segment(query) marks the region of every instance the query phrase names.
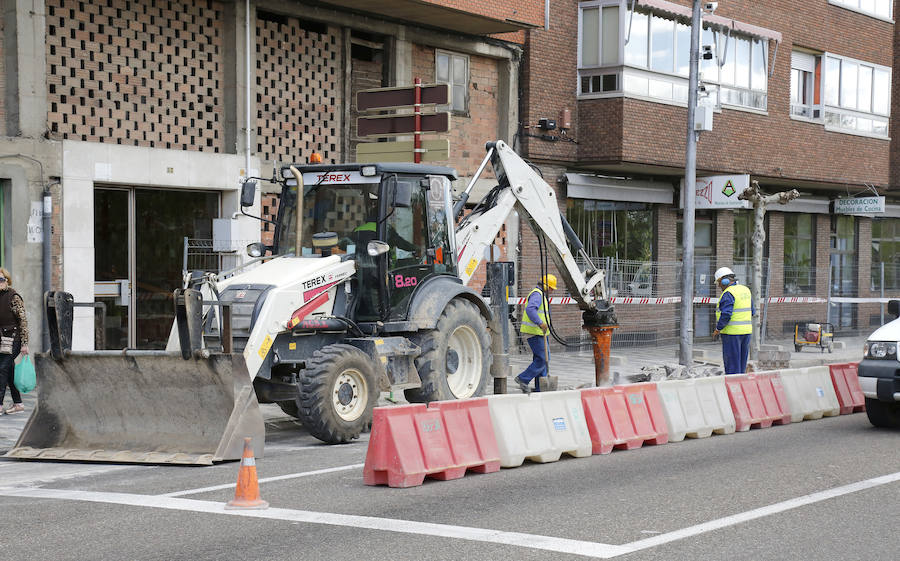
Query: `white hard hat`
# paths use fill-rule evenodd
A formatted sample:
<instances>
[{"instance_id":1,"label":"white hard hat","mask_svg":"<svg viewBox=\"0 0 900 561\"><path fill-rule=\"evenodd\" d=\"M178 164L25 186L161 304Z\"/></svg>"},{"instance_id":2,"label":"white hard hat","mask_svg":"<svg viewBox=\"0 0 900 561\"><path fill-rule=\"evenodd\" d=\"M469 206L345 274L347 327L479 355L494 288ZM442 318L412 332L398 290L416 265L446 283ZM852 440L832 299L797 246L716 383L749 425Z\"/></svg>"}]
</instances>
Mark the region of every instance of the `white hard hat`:
<instances>
[{"instance_id":1,"label":"white hard hat","mask_svg":"<svg viewBox=\"0 0 900 561\"><path fill-rule=\"evenodd\" d=\"M722 278L726 276L734 276L735 274L730 268L726 267L721 267L714 273L715 281L718 282Z\"/></svg>"}]
</instances>

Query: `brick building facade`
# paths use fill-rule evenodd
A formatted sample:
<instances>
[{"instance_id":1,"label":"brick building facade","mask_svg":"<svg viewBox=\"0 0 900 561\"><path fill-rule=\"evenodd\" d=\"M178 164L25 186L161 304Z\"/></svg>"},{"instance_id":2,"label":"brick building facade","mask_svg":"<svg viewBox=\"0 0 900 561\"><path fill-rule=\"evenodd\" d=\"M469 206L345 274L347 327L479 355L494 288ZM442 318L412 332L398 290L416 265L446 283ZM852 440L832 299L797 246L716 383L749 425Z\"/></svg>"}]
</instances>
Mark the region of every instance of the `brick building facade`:
<instances>
[{"instance_id":1,"label":"brick building facade","mask_svg":"<svg viewBox=\"0 0 900 561\"><path fill-rule=\"evenodd\" d=\"M898 80L891 71L896 56L892 1L867 4L830 0L792 2L722 1L713 15L705 13L701 45L710 45L712 61L701 60L701 82L706 88L701 103L713 106L713 129L699 134L696 175L748 175L768 193L797 188L801 198L785 206L770 205L766 221L766 253L771 268L766 281L770 296L828 298L830 278L832 296L880 297L879 267L886 263L885 296L900 295L900 284L894 281L900 256L893 248L900 239L900 205L894 192L898 168L897 125L890 117L890 102L897 103ZM550 3L549 27L526 31L520 128L515 148L542 168L548 183L557 187L571 219L587 216L585 223L573 225L597 258L660 263L680 261L680 204L685 161L690 0L647 0L636 2L601 0ZM717 296L709 278L717 266L734 265L742 282L750 282L748 224L752 224L751 209L698 210L695 285L696 296ZM617 311L623 326L614 336L614 344L678 339L677 305L619 305ZM825 321L828 307L824 303L772 304L765 311L768 336L783 342L799 320ZM831 306L831 318L839 332L866 331L880 322L881 305L874 303L844 303ZM852 216L834 214L834 199L875 194L887 197L885 213ZM680 276L660 273L647 293L629 292L628 279L618 284L618 296L680 296ZM710 334L712 306L695 306L695 336ZM540 273L522 249L520 290L528 290ZM540 119L557 120L557 129L540 129ZM578 321L566 322L567 335L576 337ZM560 305L560 317L575 316ZM568 114L572 124L560 130ZM522 234L523 249L530 234Z\"/></svg>"},{"instance_id":2,"label":"brick building facade","mask_svg":"<svg viewBox=\"0 0 900 561\"><path fill-rule=\"evenodd\" d=\"M12 0L0 20L3 55L0 60L0 207L2 214L2 259L25 297L35 332L41 332L40 293L47 289L71 291L77 302L103 302L106 330L92 330L100 311L76 307L74 348L160 348L171 323L171 290L179 285L185 259L191 269L190 240L211 238L214 220L228 222L230 251L215 257L223 267L239 263L245 243L260 239L260 223L239 214L239 186L246 175L268 177L276 164L305 161L313 151L322 154L326 162L354 161L359 138L356 128L356 93L362 89L434 81L439 57L450 57L464 65L464 106L453 111L448 164L466 181L480 163L486 139L512 139L517 121L522 30L544 24L543 2L431 0L417 3L204 0L199 2L148 0L83 2L48 0L35 3ZM43 192L52 200L52 234L45 243L40 229ZM265 193L250 214L277 210L272 196ZM42 259L50 257L50 286L42 281Z\"/></svg>"}]
</instances>

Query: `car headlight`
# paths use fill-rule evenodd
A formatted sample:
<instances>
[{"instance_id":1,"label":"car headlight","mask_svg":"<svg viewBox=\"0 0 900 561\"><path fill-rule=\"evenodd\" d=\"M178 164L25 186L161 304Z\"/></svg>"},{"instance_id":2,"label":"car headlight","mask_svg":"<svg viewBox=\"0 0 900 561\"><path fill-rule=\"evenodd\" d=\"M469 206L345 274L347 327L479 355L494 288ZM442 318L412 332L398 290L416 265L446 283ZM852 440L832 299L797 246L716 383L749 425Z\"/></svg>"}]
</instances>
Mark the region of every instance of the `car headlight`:
<instances>
[{"instance_id":1,"label":"car headlight","mask_svg":"<svg viewBox=\"0 0 900 561\"><path fill-rule=\"evenodd\" d=\"M874 359L895 360L897 359L897 343L893 342L867 342L864 346L864 358Z\"/></svg>"}]
</instances>

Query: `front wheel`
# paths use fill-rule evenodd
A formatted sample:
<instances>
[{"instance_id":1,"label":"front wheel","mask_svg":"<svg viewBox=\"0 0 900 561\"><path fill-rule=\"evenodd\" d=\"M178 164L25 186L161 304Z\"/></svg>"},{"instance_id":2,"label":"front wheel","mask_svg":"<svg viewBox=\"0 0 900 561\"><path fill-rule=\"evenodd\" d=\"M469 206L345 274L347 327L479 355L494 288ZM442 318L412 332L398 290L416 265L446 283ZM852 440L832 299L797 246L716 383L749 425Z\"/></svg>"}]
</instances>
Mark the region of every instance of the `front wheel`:
<instances>
[{"instance_id":1,"label":"front wheel","mask_svg":"<svg viewBox=\"0 0 900 561\"><path fill-rule=\"evenodd\" d=\"M885 402L870 398L865 398L866 411L869 421L873 426L885 428L900 428L900 403L896 402Z\"/></svg>"},{"instance_id":2,"label":"front wheel","mask_svg":"<svg viewBox=\"0 0 900 561\"><path fill-rule=\"evenodd\" d=\"M422 383L421 387L404 391L407 399L412 402L426 402L443 400L462 399L484 395L488 389L492 359L491 340L486 321L474 304L462 299L454 299L447 305L433 330L417 334L410 338L423 350L415 362Z\"/></svg>"},{"instance_id":3,"label":"front wheel","mask_svg":"<svg viewBox=\"0 0 900 561\"><path fill-rule=\"evenodd\" d=\"M344 443L356 438L371 426L373 410L379 396L374 369L369 356L354 346L343 344L333 344L314 352L306 367L299 375L299 406L298 417L314 437L331 444Z\"/></svg>"}]
</instances>

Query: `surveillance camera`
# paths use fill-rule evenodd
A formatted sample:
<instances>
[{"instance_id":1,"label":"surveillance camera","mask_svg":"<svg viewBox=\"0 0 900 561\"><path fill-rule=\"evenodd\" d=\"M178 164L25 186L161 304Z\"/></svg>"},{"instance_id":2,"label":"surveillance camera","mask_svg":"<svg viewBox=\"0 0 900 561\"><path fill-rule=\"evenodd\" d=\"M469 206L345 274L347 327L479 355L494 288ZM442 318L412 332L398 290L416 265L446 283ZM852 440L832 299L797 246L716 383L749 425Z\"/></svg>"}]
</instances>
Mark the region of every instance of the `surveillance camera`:
<instances>
[{"instance_id":1,"label":"surveillance camera","mask_svg":"<svg viewBox=\"0 0 900 561\"><path fill-rule=\"evenodd\" d=\"M713 47L710 45L703 45L702 47L701 58L704 60L711 60L714 58Z\"/></svg>"},{"instance_id":2,"label":"surveillance camera","mask_svg":"<svg viewBox=\"0 0 900 561\"><path fill-rule=\"evenodd\" d=\"M708 2L704 3L704 10L708 12L713 12L716 10L718 6L718 2Z\"/></svg>"},{"instance_id":3,"label":"surveillance camera","mask_svg":"<svg viewBox=\"0 0 900 561\"><path fill-rule=\"evenodd\" d=\"M699 92L701 93L705 93L706 91L706 86L703 84L699 84L698 89Z\"/></svg>"}]
</instances>

